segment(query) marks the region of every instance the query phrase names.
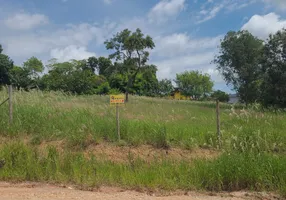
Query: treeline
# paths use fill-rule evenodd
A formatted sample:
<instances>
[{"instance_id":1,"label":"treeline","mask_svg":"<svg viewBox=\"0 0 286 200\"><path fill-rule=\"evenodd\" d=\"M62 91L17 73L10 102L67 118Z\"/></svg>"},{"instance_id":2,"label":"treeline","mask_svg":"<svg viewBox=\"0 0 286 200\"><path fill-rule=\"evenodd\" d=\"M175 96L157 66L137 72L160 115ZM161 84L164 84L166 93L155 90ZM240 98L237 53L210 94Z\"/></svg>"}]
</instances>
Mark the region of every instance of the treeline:
<instances>
[{"instance_id":1,"label":"treeline","mask_svg":"<svg viewBox=\"0 0 286 200\"><path fill-rule=\"evenodd\" d=\"M139 28L135 32L125 29L115 35L104 43L106 48L111 54L107 57L93 57L83 60L73 60L66 62L59 62L54 59L50 60L45 66L38 58L33 57L24 62L22 66L15 66L10 58L6 55L2 53L2 47L0 44L0 85L11 84L18 89L29 90L35 88L42 90L59 90L70 93L77 94L94 94L125 93L127 102L129 93L147 96L169 96L173 90L172 80L166 79L159 81L156 76L157 66L148 63L150 50L156 47L152 38L143 34ZM282 29L275 34L270 35L265 41L259 39L247 31L228 32L221 42L218 54L213 61L224 78L227 83L232 86L237 93L241 102L246 104L259 103L266 107L286 108L286 30ZM228 101L228 95L221 91L212 91L213 86L213 82L208 74L204 74L198 71L187 71L177 75L174 81L184 95L197 99L219 98L222 101Z\"/></svg>"},{"instance_id":2,"label":"treeline","mask_svg":"<svg viewBox=\"0 0 286 200\"><path fill-rule=\"evenodd\" d=\"M85 60L73 60L66 62L59 62L55 59L50 60L46 67L40 60L35 57L33 57L24 62L23 66L15 66L12 61L5 54L6 63L1 62L1 85L12 84L16 89L20 90L20 89L28 91L33 89L61 91L74 94L96 94L121 93L125 93L129 78L128 75L123 71L125 70L121 63L113 63L109 58L101 57L91 57ZM171 80L165 79L159 82L156 76L157 68L156 66L150 65L143 70L138 72L132 84L128 89L129 93L147 96L155 96L159 94L163 96L170 94L173 89L173 86Z\"/></svg>"},{"instance_id":3,"label":"treeline","mask_svg":"<svg viewBox=\"0 0 286 200\"><path fill-rule=\"evenodd\" d=\"M55 59L50 60L45 66L38 58L32 57L22 64L24 66L15 66L10 58L6 55L2 54L2 46L1 48L0 67L1 70L0 85L11 84L17 89L30 90L36 88L42 90L58 90L69 93L78 94L94 94L125 93L128 102L128 93L147 96L166 96L170 95L174 88L171 79L158 80L156 75L157 69L156 65L148 64L149 55L149 51L156 46L150 36L145 36L138 28L134 33L126 29L118 33L104 43L107 50L111 51L110 57L93 57L83 60L71 60L67 62L59 62ZM182 89L182 91L185 95L192 96L197 99L209 95L212 90L213 83L209 75L196 71L191 71L177 74L176 82Z\"/></svg>"},{"instance_id":4,"label":"treeline","mask_svg":"<svg viewBox=\"0 0 286 200\"><path fill-rule=\"evenodd\" d=\"M247 103L245 104L259 103L265 107L284 108L286 107L286 30L284 29L279 31L275 34L271 34L265 41L259 39L247 31L230 32L229 31L221 42L220 51L214 60L214 62L228 84L232 85L237 92L242 102Z\"/></svg>"}]
</instances>

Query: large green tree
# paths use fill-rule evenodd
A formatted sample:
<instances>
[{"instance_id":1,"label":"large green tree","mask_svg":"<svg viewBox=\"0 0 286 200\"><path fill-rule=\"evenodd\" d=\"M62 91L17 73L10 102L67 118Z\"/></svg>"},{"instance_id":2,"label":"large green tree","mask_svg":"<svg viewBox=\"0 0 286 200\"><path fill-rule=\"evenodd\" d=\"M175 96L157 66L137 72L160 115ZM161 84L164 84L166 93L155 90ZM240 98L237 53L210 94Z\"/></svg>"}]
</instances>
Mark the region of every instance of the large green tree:
<instances>
[{"instance_id":1,"label":"large green tree","mask_svg":"<svg viewBox=\"0 0 286 200\"><path fill-rule=\"evenodd\" d=\"M214 62L217 66L217 68L223 76L226 82L234 87L234 90L238 92L241 100L246 103L252 103L258 100L260 94L259 90L261 82L261 67L260 62L262 54L263 45L263 41L262 41L247 31L242 31L234 32L232 31L227 33L221 43L219 55L215 57Z\"/></svg>"},{"instance_id":2,"label":"large green tree","mask_svg":"<svg viewBox=\"0 0 286 200\"><path fill-rule=\"evenodd\" d=\"M2 53L3 49L0 43L0 85L10 84L10 72L13 67L13 61L9 58L10 57Z\"/></svg>"},{"instance_id":3,"label":"large green tree","mask_svg":"<svg viewBox=\"0 0 286 200\"><path fill-rule=\"evenodd\" d=\"M270 35L265 45L263 53L263 59L261 63L263 72L263 82L261 86L262 95L261 96L261 100L264 105L268 107L268 106L281 107L286 108L286 29L279 31L274 35Z\"/></svg>"},{"instance_id":4,"label":"large green tree","mask_svg":"<svg viewBox=\"0 0 286 200\"><path fill-rule=\"evenodd\" d=\"M128 96L130 88L132 87L135 81L136 77L140 71L142 72L147 65L146 64L148 60L149 56L148 50L154 48L155 44L150 36L144 36L140 29L136 29L135 33L127 29L126 29L116 34L112 39L105 41L106 49L115 51L109 56L110 59L114 59L118 62L121 62L125 73L128 79L127 85L125 87L126 98L126 102L128 102Z\"/></svg>"},{"instance_id":5,"label":"large green tree","mask_svg":"<svg viewBox=\"0 0 286 200\"><path fill-rule=\"evenodd\" d=\"M176 74L176 79L175 81L177 85L182 91L183 95L190 96L196 99L201 99L199 98L206 97L212 91L213 83L209 75L208 74L204 74L198 71L185 71L185 72L178 74Z\"/></svg>"}]
</instances>

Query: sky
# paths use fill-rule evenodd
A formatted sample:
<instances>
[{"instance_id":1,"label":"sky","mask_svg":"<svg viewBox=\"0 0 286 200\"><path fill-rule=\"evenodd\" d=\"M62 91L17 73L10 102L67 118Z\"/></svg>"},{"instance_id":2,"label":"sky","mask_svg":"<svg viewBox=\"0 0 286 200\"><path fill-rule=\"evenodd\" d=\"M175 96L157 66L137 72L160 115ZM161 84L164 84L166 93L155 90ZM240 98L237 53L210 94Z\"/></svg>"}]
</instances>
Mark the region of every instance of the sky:
<instances>
[{"instance_id":1,"label":"sky","mask_svg":"<svg viewBox=\"0 0 286 200\"><path fill-rule=\"evenodd\" d=\"M20 65L30 57L35 56L45 63L52 58L56 58L61 62L73 59L85 59L91 56L107 56L111 53L104 47L104 41L111 38L114 34L127 28L134 31L139 27L145 35L150 35L154 40L156 47L150 51L150 64L155 64L158 68L158 79L168 78L173 80L177 73L181 73L187 70L198 70L204 73L209 73L214 83L214 89L219 89L233 94L231 86L227 86L212 61L219 52L220 41L228 31L248 30L254 35L262 39L266 39L268 35L286 27L286 0L47 0L0 0L0 40L5 52L13 59L15 64Z\"/></svg>"}]
</instances>

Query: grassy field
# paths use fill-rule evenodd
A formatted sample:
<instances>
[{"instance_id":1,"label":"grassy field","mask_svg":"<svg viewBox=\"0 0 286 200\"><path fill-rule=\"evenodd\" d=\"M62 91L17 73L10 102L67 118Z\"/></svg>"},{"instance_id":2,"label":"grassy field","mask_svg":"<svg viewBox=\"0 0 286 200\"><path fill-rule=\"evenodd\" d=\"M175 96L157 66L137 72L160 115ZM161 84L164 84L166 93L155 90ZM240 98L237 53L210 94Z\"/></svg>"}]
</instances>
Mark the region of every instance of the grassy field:
<instances>
[{"instance_id":1,"label":"grassy field","mask_svg":"<svg viewBox=\"0 0 286 200\"><path fill-rule=\"evenodd\" d=\"M109 96L71 96L56 92L43 93L35 92L16 92L13 97L14 107L14 120L11 126L8 122L8 108L7 104L0 106L1 145L0 158L6 159L6 165L0 172L0 180L18 180L51 181L69 183L90 187L104 185L112 185L130 188L142 188L174 190L178 189L189 190L196 189L219 190L238 190L242 189L278 191L285 194L286 182L286 160L285 156L286 146L286 115L283 111L277 112L262 112L252 109L247 110L240 106L234 107L225 104L221 105L222 148L218 150L218 143L216 135L216 116L214 103L204 102L179 101L142 97L131 97L130 103L120 109L121 129L121 142L117 139L115 117L115 108L109 106ZM201 158L177 161L170 158L149 161L128 155L126 162L120 163L113 160L103 160L85 151L91 146L104 143L119 146L133 148L148 145L155 149L171 149L175 148L191 152L196 149L216 150L219 155L211 159ZM1 101L8 96L5 91L0 91ZM60 141L62 151L56 146L52 146ZM50 144L44 148L42 144Z\"/></svg>"}]
</instances>

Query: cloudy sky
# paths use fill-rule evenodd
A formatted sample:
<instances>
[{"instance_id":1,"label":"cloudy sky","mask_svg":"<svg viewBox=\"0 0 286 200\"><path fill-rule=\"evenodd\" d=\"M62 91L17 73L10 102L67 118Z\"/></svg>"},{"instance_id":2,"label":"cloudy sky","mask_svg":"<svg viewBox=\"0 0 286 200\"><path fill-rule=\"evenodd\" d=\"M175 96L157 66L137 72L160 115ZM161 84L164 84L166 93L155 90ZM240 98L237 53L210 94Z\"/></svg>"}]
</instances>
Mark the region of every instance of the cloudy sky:
<instances>
[{"instance_id":1,"label":"cloudy sky","mask_svg":"<svg viewBox=\"0 0 286 200\"><path fill-rule=\"evenodd\" d=\"M107 56L109 52L105 50L103 42L117 32L127 28L133 30L140 28L144 33L153 37L156 47L151 53L150 63L156 64L158 68L158 78L174 78L176 73L194 69L209 73L215 82L215 88L230 92L231 88L227 87L211 62L217 52L220 39L230 30L237 30L246 29L255 35L263 39L267 38L269 33L273 33L286 26L286 0L0 0L0 42L9 56L14 60L17 65L21 65L23 61L32 56L36 56L45 62L52 58L56 58L60 61L66 61L70 59L83 59L93 56Z\"/></svg>"}]
</instances>

